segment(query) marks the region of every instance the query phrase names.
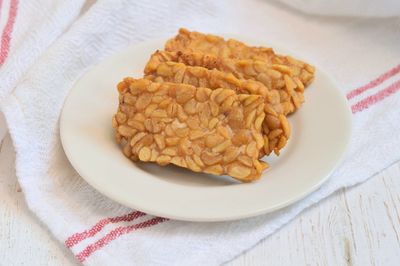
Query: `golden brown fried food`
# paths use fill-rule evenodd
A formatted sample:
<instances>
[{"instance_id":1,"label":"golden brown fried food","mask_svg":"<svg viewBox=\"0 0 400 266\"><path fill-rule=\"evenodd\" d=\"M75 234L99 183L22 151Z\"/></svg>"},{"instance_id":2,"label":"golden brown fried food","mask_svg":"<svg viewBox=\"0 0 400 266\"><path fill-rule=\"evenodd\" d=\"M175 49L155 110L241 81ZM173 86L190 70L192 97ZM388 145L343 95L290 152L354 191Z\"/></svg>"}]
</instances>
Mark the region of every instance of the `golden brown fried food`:
<instances>
[{"instance_id":1,"label":"golden brown fried food","mask_svg":"<svg viewBox=\"0 0 400 266\"><path fill-rule=\"evenodd\" d=\"M252 47L233 39L225 40L219 36L208 34L204 34L197 32L191 32L185 29L180 29L178 36L166 42L165 51L178 52L181 62L186 64L199 63L204 67L217 69L233 73L238 78L254 79L263 83L271 89L277 89L291 99L293 112L298 108L304 100L303 92L305 87L309 85L314 78L315 68L304 62L289 56L277 55L271 48L259 47Z\"/></svg>"},{"instance_id":2,"label":"golden brown fried food","mask_svg":"<svg viewBox=\"0 0 400 266\"><path fill-rule=\"evenodd\" d=\"M187 29L181 28L177 36L172 39L168 40L165 46L165 50L169 51L198 52L215 55L221 57L248 59L256 59L265 60L270 63L276 55L272 48L258 47L250 47L243 43L234 39L224 40L224 38L210 34L204 34L196 31L191 32Z\"/></svg>"},{"instance_id":3,"label":"golden brown fried food","mask_svg":"<svg viewBox=\"0 0 400 266\"><path fill-rule=\"evenodd\" d=\"M232 74L219 71L215 69L211 70L201 67L192 67L181 63L169 62L160 63L156 65L152 63L150 68L149 64L144 71L148 74L145 78L161 83L164 82L185 83L199 87L207 87L211 89L225 88L230 89L238 93L261 95L264 97L265 105L265 114L261 114L260 119L264 120L263 124L264 146L262 156L265 154L269 155L273 150L278 156L280 150L285 146L290 135L290 127L286 117L282 114L283 112L282 108L277 91L269 91L262 83L251 80L244 80L235 78Z\"/></svg>"},{"instance_id":4,"label":"golden brown fried food","mask_svg":"<svg viewBox=\"0 0 400 266\"><path fill-rule=\"evenodd\" d=\"M278 69L281 68L285 71L289 71L284 66L290 68L290 74L298 76L303 83L307 86L312 80L314 75L315 69L314 67L302 61L289 56L280 55L275 53L272 48L266 47L255 47L249 46L239 41L232 39L225 40L224 38L214 35L188 31L187 29L181 28L177 36L167 41L165 48L166 51L178 52L195 53L211 54L220 57L236 59L248 59L259 60L270 65L275 65L274 67Z\"/></svg>"},{"instance_id":5,"label":"golden brown fried food","mask_svg":"<svg viewBox=\"0 0 400 266\"><path fill-rule=\"evenodd\" d=\"M264 98L258 95L236 94L233 90L220 88L213 90L206 88L197 88L188 84L164 83L157 83L144 79L126 78L117 85L120 96L117 114L113 118L113 126L116 131L117 140L123 147L124 154L133 160L138 160L146 162L155 162L161 165L173 164L196 171L219 175L227 174L243 182L248 182L258 179L264 169L268 166L265 162L259 161L259 150L264 146L264 140L261 133L264 110Z\"/></svg>"},{"instance_id":6,"label":"golden brown fried food","mask_svg":"<svg viewBox=\"0 0 400 266\"><path fill-rule=\"evenodd\" d=\"M183 63L189 66L200 66L209 69L216 69L228 73L232 73L237 79L249 79L258 81L262 83L271 90L277 90L274 93L280 96L280 105L275 108L282 108L277 112L286 115L291 113L298 109L304 101L304 85L297 76L292 77L283 71L282 73L262 61L232 59L224 57L218 57L210 54L177 52L160 51L156 51L151 57L145 68L145 74L153 73L155 68L161 63L170 61Z\"/></svg>"}]
</instances>

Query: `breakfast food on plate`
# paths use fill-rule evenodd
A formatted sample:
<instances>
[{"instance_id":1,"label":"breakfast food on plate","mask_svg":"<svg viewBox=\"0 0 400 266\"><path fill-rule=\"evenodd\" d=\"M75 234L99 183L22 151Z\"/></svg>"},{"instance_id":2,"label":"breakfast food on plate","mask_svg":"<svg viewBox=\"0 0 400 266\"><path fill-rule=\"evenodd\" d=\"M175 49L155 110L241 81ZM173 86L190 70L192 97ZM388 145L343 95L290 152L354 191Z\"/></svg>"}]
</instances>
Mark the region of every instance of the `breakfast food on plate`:
<instances>
[{"instance_id":1,"label":"breakfast food on plate","mask_svg":"<svg viewBox=\"0 0 400 266\"><path fill-rule=\"evenodd\" d=\"M191 32L183 28L179 30L179 34L172 39L168 40L165 46L165 51L196 52L207 54L211 54L221 58L244 59L250 59L263 61L263 62L282 70L294 75L298 75L302 82L307 85L313 80L315 70L313 66L289 56L277 55L272 48L260 47L252 47L233 39L226 40L223 38L215 35Z\"/></svg>"},{"instance_id":2,"label":"breakfast food on plate","mask_svg":"<svg viewBox=\"0 0 400 266\"><path fill-rule=\"evenodd\" d=\"M268 155L273 151L277 154L285 145L290 135L290 127L286 117L282 113L282 109L278 93L271 91L261 83L253 80L237 79L232 74L215 70L210 70L206 68L189 66L181 63L169 62L161 62L158 64L153 64L149 63L145 68L146 78L158 82L167 82L184 83L196 86L206 87L212 89L224 88L231 89L237 93L241 93L259 95L263 96L265 103L265 110L266 116L263 125L263 132L265 143L262 155Z\"/></svg>"},{"instance_id":3,"label":"breakfast food on plate","mask_svg":"<svg viewBox=\"0 0 400 266\"><path fill-rule=\"evenodd\" d=\"M145 74L154 73L154 70L161 64L165 62L177 62L182 63L188 66L198 66L210 69L216 69L231 74L240 79L256 80L262 83L269 89L280 96L280 104L281 112L285 115L292 113L304 102L304 85L298 76L286 74L291 73L290 69L285 72L281 67L279 70L264 61L248 59L235 59L196 52L180 52L156 51L151 57L145 68Z\"/></svg>"},{"instance_id":4,"label":"breakfast food on plate","mask_svg":"<svg viewBox=\"0 0 400 266\"><path fill-rule=\"evenodd\" d=\"M226 40L222 37L210 34L205 34L197 32L192 32L186 29L181 28L175 37L167 41L165 48L166 51L174 51L197 52L209 53L221 57L248 59L256 59L265 60L271 63L271 59L276 56L272 48L260 47L250 47L239 41L232 39Z\"/></svg>"},{"instance_id":5,"label":"breakfast food on plate","mask_svg":"<svg viewBox=\"0 0 400 266\"><path fill-rule=\"evenodd\" d=\"M293 57L276 54L272 48L252 47L232 39L226 40L218 36L180 29L178 35L166 42L165 51L157 50L150 58L144 70L145 75L142 79L126 78L118 84L119 100L119 107L112 121L117 141L122 147L124 155L134 161L154 162L162 166L172 164L195 171L218 175L228 175L243 182L249 182L259 179L262 173L269 165L259 159L274 152L277 156L290 138L290 126L286 116L296 111L304 101L304 90L314 79L314 67Z\"/></svg>"},{"instance_id":6,"label":"breakfast food on plate","mask_svg":"<svg viewBox=\"0 0 400 266\"><path fill-rule=\"evenodd\" d=\"M116 130L117 139L124 147L124 154L132 159L147 162L156 162L161 165L172 164L190 169L197 172L202 172L219 175L226 174L245 182L256 180L267 166L265 162L259 161L259 153L265 143L261 133L264 114L264 101L261 95L237 94L232 90L220 88L213 90L206 88L176 83L157 83L144 79L127 78L118 84L118 90L120 94L120 103L118 111L113 120L113 125Z\"/></svg>"},{"instance_id":7,"label":"breakfast food on plate","mask_svg":"<svg viewBox=\"0 0 400 266\"><path fill-rule=\"evenodd\" d=\"M290 87L285 89L289 95L293 102L293 111L298 109L303 101L302 90L313 81L315 70L313 66L289 56L284 56L276 54L272 48L258 47L252 47L233 39L226 40L221 37L209 34L204 34L197 32L191 32L185 29L180 29L178 35L168 41L165 46L166 51L187 53L200 53L208 55L212 55L224 59L232 59L223 61L225 66L228 65L236 71L229 71L241 77L255 79L262 82L271 88L276 89L283 89L288 83ZM266 73L267 69L272 70L276 70L277 72ZM265 74L258 78L260 73Z\"/></svg>"}]
</instances>

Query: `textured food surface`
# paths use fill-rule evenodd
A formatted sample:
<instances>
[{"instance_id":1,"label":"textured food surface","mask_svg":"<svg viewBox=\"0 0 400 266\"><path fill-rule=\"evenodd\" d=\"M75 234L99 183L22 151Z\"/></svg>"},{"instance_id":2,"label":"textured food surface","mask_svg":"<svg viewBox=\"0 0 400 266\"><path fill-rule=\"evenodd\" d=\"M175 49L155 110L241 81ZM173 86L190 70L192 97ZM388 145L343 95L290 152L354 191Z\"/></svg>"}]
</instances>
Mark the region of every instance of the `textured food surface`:
<instances>
[{"instance_id":1,"label":"textured food surface","mask_svg":"<svg viewBox=\"0 0 400 266\"><path fill-rule=\"evenodd\" d=\"M171 51L200 52L213 54L222 57L250 59L261 59L270 62L275 55L275 54L272 48L258 47L250 47L239 41L233 39L225 40L224 38L210 34L205 34L181 28L177 36L167 41L164 50Z\"/></svg>"},{"instance_id":2,"label":"textured food surface","mask_svg":"<svg viewBox=\"0 0 400 266\"><path fill-rule=\"evenodd\" d=\"M304 100L303 92L305 87L311 83L314 78L314 67L304 62L290 56L286 56L275 54L271 48L259 47L252 47L233 39L225 40L218 36L196 32L191 32L185 29L180 29L178 35L174 38L169 40L165 46L166 51L174 52L178 52L179 59L186 64L208 63L200 66L211 68L216 68L223 71L227 71L240 78L253 79L260 81L270 88L279 90L286 93L290 98L292 105L292 112L298 109Z\"/></svg>"},{"instance_id":3,"label":"textured food surface","mask_svg":"<svg viewBox=\"0 0 400 266\"><path fill-rule=\"evenodd\" d=\"M305 90L304 79L308 82L313 78L307 74L301 80L299 75L294 75L296 69L292 70L291 68L282 65L278 66L273 66L261 60L245 59L235 59L197 52L180 52L156 51L151 57L145 68L145 74L154 73L155 69L162 63L167 62L178 62L190 66L200 66L211 70L216 69L233 75L239 79L243 79L254 80L262 83L270 90L280 96L280 101L282 108L281 112L286 115L291 113L298 109L304 101L304 88Z\"/></svg>"},{"instance_id":4,"label":"textured food surface","mask_svg":"<svg viewBox=\"0 0 400 266\"><path fill-rule=\"evenodd\" d=\"M179 51L188 53L195 52L214 55L221 58L242 59L249 59L258 60L277 68L284 66L288 67L287 71L292 75L299 75L302 81L307 85L311 82L316 68L302 61L289 56L280 55L275 53L272 48L266 47L255 47L249 46L239 41L232 39L225 40L224 38L215 35L196 32L191 32L183 28L179 30L178 35L166 42L165 49L167 51L177 52Z\"/></svg>"},{"instance_id":5,"label":"textured food surface","mask_svg":"<svg viewBox=\"0 0 400 266\"><path fill-rule=\"evenodd\" d=\"M264 146L264 139L262 135L262 123L265 115L264 110L264 99L261 95L236 94L234 90L221 88L213 90L206 88L168 82L158 83L145 79L126 78L118 84L119 98L119 105L117 113L113 118L113 127L115 128L117 141L122 145L124 154L131 159L147 162L155 162L161 165L173 164L184 167L196 172L202 172L219 175L227 174L239 180L246 182L258 179L263 171L268 165L258 159L260 152Z\"/></svg>"},{"instance_id":6,"label":"textured food surface","mask_svg":"<svg viewBox=\"0 0 400 266\"><path fill-rule=\"evenodd\" d=\"M150 74L145 77L158 83L166 82L183 83L193 85L199 87L207 87L211 89L225 88L230 89L237 93L241 93L259 95L263 96L265 103L264 109L266 114L261 114L260 119L264 120L263 125L264 148L261 155L267 154L268 155L273 151L277 154L285 146L290 135L290 127L286 117L283 113L284 106L280 101L280 94L276 91L271 91L261 83L253 80L238 79L231 74L220 71L215 69L211 70L203 67L198 67L188 66L182 63L170 62L160 62L156 63L151 59L145 69L145 73Z\"/></svg>"},{"instance_id":7,"label":"textured food surface","mask_svg":"<svg viewBox=\"0 0 400 266\"><path fill-rule=\"evenodd\" d=\"M124 154L133 161L155 162L161 165L173 164L197 172L203 172L216 175L229 175L243 182L248 182L258 179L268 164L258 159L273 152L278 155L289 139L291 131L286 115L295 112L304 103L304 91L314 78L315 70L313 66L292 57L276 54L271 47L253 47L233 39L226 40L219 36L180 29L178 35L166 42L164 51L156 50L144 68L144 78L140 79L126 78L118 84L119 98L119 108L112 121L118 143L122 146Z\"/></svg>"}]
</instances>

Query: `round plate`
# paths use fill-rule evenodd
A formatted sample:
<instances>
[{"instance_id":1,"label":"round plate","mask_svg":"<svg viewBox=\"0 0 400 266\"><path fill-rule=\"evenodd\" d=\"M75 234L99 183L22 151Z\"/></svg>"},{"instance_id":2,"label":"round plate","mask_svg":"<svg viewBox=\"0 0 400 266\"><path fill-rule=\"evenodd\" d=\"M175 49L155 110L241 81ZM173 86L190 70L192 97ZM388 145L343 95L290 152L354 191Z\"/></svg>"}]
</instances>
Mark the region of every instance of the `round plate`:
<instances>
[{"instance_id":1,"label":"round plate","mask_svg":"<svg viewBox=\"0 0 400 266\"><path fill-rule=\"evenodd\" d=\"M270 167L258 182L242 184L228 177L220 177L196 173L174 166L161 167L155 164L135 163L125 157L116 142L111 124L112 117L118 107L118 96L116 85L125 76L142 77L145 64L154 51L163 47L165 39L150 41L127 48L99 64L78 81L72 89L65 103L61 118L60 129L62 143L66 154L72 165L87 182L103 194L122 204L147 213L174 219L193 221L218 221L231 220L249 217L273 211L286 206L304 197L316 189L325 181L344 155L351 133L351 114L345 98L329 77L317 68L315 81L306 89L305 96L306 101L298 111L289 117L292 128L292 137L279 157L273 156L264 159L269 162ZM240 40L253 44L269 46L268 44L257 42L241 37ZM278 47L274 47L278 53L293 54Z\"/></svg>"}]
</instances>

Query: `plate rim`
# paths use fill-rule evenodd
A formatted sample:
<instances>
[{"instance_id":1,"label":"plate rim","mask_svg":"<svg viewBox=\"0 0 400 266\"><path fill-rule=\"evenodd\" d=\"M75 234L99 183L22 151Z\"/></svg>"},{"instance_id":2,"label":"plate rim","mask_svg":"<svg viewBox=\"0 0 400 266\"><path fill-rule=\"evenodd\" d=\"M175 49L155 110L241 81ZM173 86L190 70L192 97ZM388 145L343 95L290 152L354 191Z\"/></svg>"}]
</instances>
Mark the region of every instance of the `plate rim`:
<instances>
[{"instance_id":1,"label":"plate rim","mask_svg":"<svg viewBox=\"0 0 400 266\"><path fill-rule=\"evenodd\" d=\"M319 66L314 64L317 70L317 73L321 73L335 88L336 92L340 97L346 110L346 117L348 130L347 131L344 147L344 149L341 154L336 160L334 165L326 175L317 182L301 193L287 200L266 209L262 209L253 211L248 211L240 215L229 216L224 218L220 217L213 218L195 217L184 217L166 213L162 211L151 209L141 206L135 205L132 201L128 201L122 197L114 197L114 194L110 193L91 179L85 177L85 175L82 175L80 169L75 164L68 146L65 142L65 108L66 104L69 100L72 93L77 85L82 80L99 66L114 58L119 54L129 49L133 49L138 46L161 41L161 39L157 38L127 46L121 49L116 51L88 69L88 71L79 78L70 89L65 99L61 113L60 120L60 137L63 149L68 159L72 166L87 183L108 198L128 207L153 215L184 221L210 222L231 221L252 217L273 212L293 204L301 200L321 187L326 181L330 179L331 175L344 160L348 152L352 134L352 117L350 107L347 102L344 92L340 90L335 81ZM288 54L295 56L297 58L304 58L302 57L279 44L275 45L271 45L270 47L279 48L276 50L283 50ZM243 36L241 38L247 40L255 39L254 38ZM262 39L257 41L263 44L266 43ZM225 36L233 36L231 35L222 35ZM271 42L267 42L269 46Z\"/></svg>"}]
</instances>

